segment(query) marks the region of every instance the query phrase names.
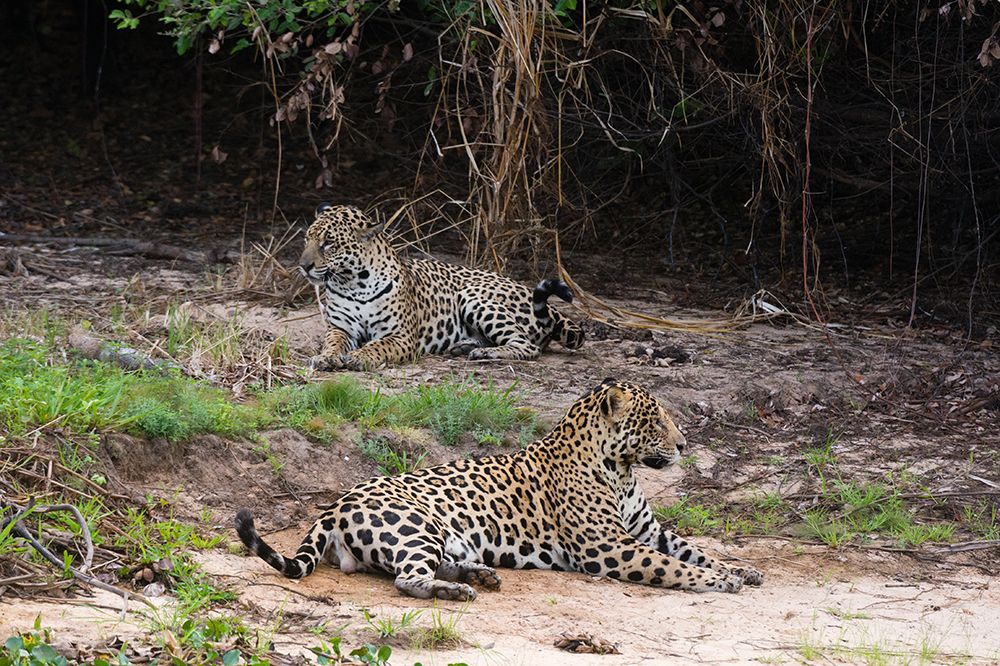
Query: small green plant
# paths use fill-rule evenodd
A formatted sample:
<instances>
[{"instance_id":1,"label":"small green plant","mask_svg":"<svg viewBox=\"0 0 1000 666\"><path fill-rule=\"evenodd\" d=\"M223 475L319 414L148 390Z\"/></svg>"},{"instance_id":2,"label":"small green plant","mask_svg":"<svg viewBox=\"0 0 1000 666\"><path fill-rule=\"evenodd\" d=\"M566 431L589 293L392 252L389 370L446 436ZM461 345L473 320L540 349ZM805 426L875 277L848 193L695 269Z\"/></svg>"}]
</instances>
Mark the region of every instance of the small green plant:
<instances>
[{"instance_id":1,"label":"small green plant","mask_svg":"<svg viewBox=\"0 0 1000 666\"><path fill-rule=\"evenodd\" d=\"M284 467L284 464L280 457L273 450L268 441L264 440L258 443L253 449L254 453L264 456L271 468L273 474L278 475Z\"/></svg>"},{"instance_id":2,"label":"small green plant","mask_svg":"<svg viewBox=\"0 0 1000 666\"><path fill-rule=\"evenodd\" d=\"M392 448L388 438L382 435L373 435L369 434L361 437L359 447L363 453L377 464L380 472L384 475L389 476L410 472L420 467L427 455L426 450L413 458L406 450L397 451Z\"/></svg>"},{"instance_id":3,"label":"small green plant","mask_svg":"<svg viewBox=\"0 0 1000 666\"><path fill-rule=\"evenodd\" d=\"M33 626L33 631L11 636L3 643L3 649L0 653L0 666L66 666L67 660L61 655L49 644L51 640L50 630L41 626L41 615L36 615Z\"/></svg>"},{"instance_id":4,"label":"small green plant","mask_svg":"<svg viewBox=\"0 0 1000 666\"><path fill-rule=\"evenodd\" d=\"M187 617L168 627L164 627L175 640L169 647L172 656L171 663L184 664L222 664L222 666L235 666L242 663L248 666L267 666L269 662L265 659L264 654L271 646L269 641L261 641L240 619L227 616L216 616L208 618Z\"/></svg>"},{"instance_id":5,"label":"small green plant","mask_svg":"<svg viewBox=\"0 0 1000 666\"><path fill-rule=\"evenodd\" d=\"M846 620L867 619L871 619L871 615L864 613L855 613L848 611L843 611L839 609L831 607L827 607L822 610L830 615L839 619Z\"/></svg>"},{"instance_id":6,"label":"small green plant","mask_svg":"<svg viewBox=\"0 0 1000 666\"><path fill-rule=\"evenodd\" d=\"M827 469L835 464L836 460L833 450L836 439L831 431L829 431L823 445L819 447L813 448L808 450L803 454L803 458L811 470L815 472L819 478L821 491L826 492L826 480L825 473Z\"/></svg>"},{"instance_id":7,"label":"small green plant","mask_svg":"<svg viewBox=\"0 0 1000 666\"><path fill-rule=\"evenodd\" d=\"M679 532L690 535L703 535L722 526L725 522L719 517L716 508L690 502L689 498L685 497L669 507L655 507L654 514L658 517L670 523L674 524Z\"/></svg>"},{"instance_id":8,"label":"small green plant","mask_svg":"<svg viewBox=\"0 0 1000 666\"><path fill-rule=\"evenodd\" d=\"M481 427L478 427L472 431L473 438L481 445L488 446L499 446L503 444L503 437L499 434Z\"/></svg>"},{"instance_id":9,"label":"small green plant","mask_svg":"<svg viewBox=\"0 0 1000 666\"><path fill-rule=\"evenodd\" d=\"M403 635L411 629L411 625L419 618L422 613L422 609L415 609L404 612L397 623L391 617L373 618L367 609L363 609L363 615L364 621L376 634L379 639L390 639L397 638Z\"/></svg>"},{"instance_id":10,"label":"small green plant","mask_svg":"<svg viewBox=\"0 0 1000 666\"><path fill-rule=\"evenodd\" d=\"M518 423L532 420L531 414L516 408L515 384L499 392L490 383L481 388L470 381L461 382L450 380L437 385L417 387L397 396L393 406L396 412L396 424L412 423L429 426L446 446L455 444L463 433L481 431L496 433L509 429Z\"/></svg>"},{"instance_id":11,"label":"small green plant","mask_svg":"<svg viewBox=\"0 0 1000 666\"><path fill-rule=\"evenodd\" d=\"M463 643L462 635L458 628L458 624L468 608L468 603L462 609L456 612L449 612L446 618L441 608L432 608L430 612L431 626L414 630L411 647L418 650L457 647Z\"/></svg>"},{"instance_id":12,"label":"small green plant","mask_svg":"<svg viewBox=\"0 0 1000 666\"><path fill-rule=\"evenodd\" d=\"M378 646L371 644L366 644L352 651L348 655L344 656L341 636L336 636L327 641L321 641L319 646L308 648L316 656L317 662L320 666L338 666L345 663L358 663L370 666L389 666L389 659L392 653L391 647L386 645Z\"/></svg>"},{"instance_id":13,"label":"small green plant","mask_svg":"<svg viewBox=\"0 0 1000 666\"><path fill-rule=\"evenodd\" d=\"M678 464L683 468L690 468L696 466L697 458L694 454L682 457Z\"/></svg>"},{"instance_id":14,"label":"small green plant","mask_svg":"<svg viewBox=\"0 0 1000 666\"><path fill-rule=\"evenodd\" d=\"M975 507L967 506L963 508L963 524L979 538L985 540L995 540L1000 539L1000 522L998 522L998 506L989 502L981 501Z\"/></svg>"}]
</instances>

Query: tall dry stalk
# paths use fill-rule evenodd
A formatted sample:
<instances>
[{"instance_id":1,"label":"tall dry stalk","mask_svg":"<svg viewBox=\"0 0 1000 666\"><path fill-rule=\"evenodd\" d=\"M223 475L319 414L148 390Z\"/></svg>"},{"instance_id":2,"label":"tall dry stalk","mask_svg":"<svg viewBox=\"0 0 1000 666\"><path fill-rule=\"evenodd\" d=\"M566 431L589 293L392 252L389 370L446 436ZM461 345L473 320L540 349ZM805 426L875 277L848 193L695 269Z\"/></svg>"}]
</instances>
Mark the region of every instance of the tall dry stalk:
<instances>
[{"instance_id":1,"label":"tall dry stalk","mask_svg":"<svg viewBox=\"0 0 1000 666\"><path fill-rule=\"evenodd\" d=\"M468 196L472 211L471 223L467 231L470 257L476 261L486 261L501 269L523 233L539 224L540 216L533 201L547 135L543 113L542 68L546 22L542 0L490 0L484 4L497 20L497 33L474 29L466 34L459 56L462 63L450 82L457 94L450 97L455 106L445 109L453 117L468 159L470 182ZM492 48L487 68L476 67L478 56L471 47L472 41L488 43Z\"/></svg>"}]
</instances>

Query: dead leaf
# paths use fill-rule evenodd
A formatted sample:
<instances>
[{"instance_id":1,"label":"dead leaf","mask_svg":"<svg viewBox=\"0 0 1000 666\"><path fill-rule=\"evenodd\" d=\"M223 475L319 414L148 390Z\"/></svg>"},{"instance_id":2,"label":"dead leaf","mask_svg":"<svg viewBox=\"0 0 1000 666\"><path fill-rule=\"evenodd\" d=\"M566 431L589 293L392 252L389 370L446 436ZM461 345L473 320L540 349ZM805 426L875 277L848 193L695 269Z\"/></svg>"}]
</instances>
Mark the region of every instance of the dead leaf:
<instances>
[{"instance_id":1,"label":"dead leaf","mask_svg":"<svg viewBox=\"0 0 1000 666\"><path fill-rule=\"evenodd\" d=\"M411 60L413 56L413 48L412 43L408 42L404 46L402 52L402 58L405 63Z\"/></svg>"},{"instance_id":2,"label":"dead leaf","mask_svg":"<svg viewBox=\"0 0 1000 666\"><path fill-rule=\"evenodd\" d=\"M162 595L166 589L163 583L157 582L146 585L143 589L143 594L148 597L157 597Z\"/></svg>"},{"instance_id":3,"label":"dead leaf","mask_svg":"<svg viewBox=\"0 0 1000 666\"><path fill-rule=\"evenodd\" d=\"M215 145L211 152L211 156L214 162L218 164L224 163L229 154L223 151L222 151L219 145Z\"/></svg>"},{"instance_id":4,"label":"dead leaf","mask_svg":"<svg viewBox=\"0 0 1000 666\"><path fill-rule=\"evenodd\" d=\"M621 654L617 646L602 639L596 638L589 634L577 634L563 633L554 643L554 647L570 652L584 654Z\"/></svg>"}]
</instances>

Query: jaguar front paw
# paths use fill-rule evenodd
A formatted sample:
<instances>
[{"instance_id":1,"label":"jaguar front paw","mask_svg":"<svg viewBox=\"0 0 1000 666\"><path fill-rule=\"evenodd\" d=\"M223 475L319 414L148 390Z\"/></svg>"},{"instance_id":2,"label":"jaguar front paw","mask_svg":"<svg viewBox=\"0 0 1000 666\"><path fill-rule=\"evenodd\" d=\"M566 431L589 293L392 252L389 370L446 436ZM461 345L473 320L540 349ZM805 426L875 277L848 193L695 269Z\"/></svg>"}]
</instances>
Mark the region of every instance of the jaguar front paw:
<instances>
[{"instance_id":1,"label":"jaguar front paw","mask_svg":"<svg viewBox=\"0 0 1000 666\"><path fill-rule=\"evenodd\" d=\"M315 371L330 371L336 369L337 358L321 354L311 357L309 360L309 368Z\"/></svg>"},{"instance_id":2,"label":"jaguar front paw","mask_svg":"<svg viewBox=\"0 0 1000 666\"><path fill-rule=\"evenodd\" d=\"M317 371L324 371L345 370L360 371L365 369L367 365L366 361L349 353L344 353L337 355L320 355L312 357L309 362L310 368Z\"/></svg>"},{"instance_id":3,"label":"jaguar front paw","mask_svg":"<svg viewBox=\"0 0 1000 666\"><path fill-rule=\"evenodd\" d=\"M738 575L730 573L723 573L718 575L718 578L710 584L711 589L715 591L727 593L736 593L740 592L743 586L743 579Z\"/></svg>"},{"instance_id":4,"label":"jaguar front paw","mask_svg":"<svg viewBox=\"0 0 1000 666\"><path fill-rule=\"evenodd\" d=\"M729 571L740 578L744 584L752 586L758 586L762 585L764 578L764 574L756 569L750 568L733 568Z\"/></svg>"}]
</instances>

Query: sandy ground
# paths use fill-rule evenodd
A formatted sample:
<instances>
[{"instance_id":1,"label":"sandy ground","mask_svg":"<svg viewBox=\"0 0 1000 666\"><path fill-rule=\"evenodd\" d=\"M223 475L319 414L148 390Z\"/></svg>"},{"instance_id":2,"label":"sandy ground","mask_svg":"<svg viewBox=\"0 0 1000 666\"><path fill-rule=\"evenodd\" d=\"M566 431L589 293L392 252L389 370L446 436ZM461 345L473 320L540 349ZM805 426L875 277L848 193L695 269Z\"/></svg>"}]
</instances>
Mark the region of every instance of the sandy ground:
<instances>
[{"instance_id":1,"label":"sandy ground","mask_svg":"<svg viewBox=\"0 0 1000 666\"><path fill-rule=\"evenodd\" d=\"M410 609L426 609L416 625L430 627L432 608L456 620L465 646L432 652L396 647L394 663L467 664L726 664L795 662L818 653L818 660L851 663L939 663L949 661L983 664L1000 662L1000 635L995 631L1000 614L1000 588L995 579L949 563L918 567L908 558L875 550L836 553L821 547L802 547L778 540L752 540L741 548L709 539L694 539L718 555L747 562L767 573L764 585L734 594L702 594L660 590L572 573L502 570L503 586L499 593L482 592L471 604L419 601L398 594L388 577L361 574L347 575L326 565L303 581L288 581L259 561L233 562L233 556L214 553L200 559L207 570L224 577L236 568L235 582L250 613L274 618L276 613L291 613L296 619L290 624L347 626L346 633L361 642L376 638L360 616L363 608L376 618L398 620ZM618 655L572 655L553 646L562 635L594 637L617 647ZM293 651L315 643L315 637L292 633L277 639L279 648ZM301 531L289 530L270 536L277 548L289 553L297 546Z\"/></svg>"},{"instance_id":2,"label":"sandy ground","mask_svg":"<svg viewBox=\"0 0 1000 666\"><path fill-rule=\"evenodd\" d=\"M822 549L758 542L739 548L701 540L721 554L741 557L768 572L764 586L732 595L664 591L570 573L504 570L501 592L485 592L469 604L420 601L398 595L389 577L345 574L327 566L300 582L286 580L261 562L216 550L197 556L206 570L239 592L239 614L255 625L281 627L273 637L278 653L305 654L320 641L310 630L321 625L345 635L345 645L386 642L395 645L392 663L495 665L500 664L706 664L795 663L815 660L821 663L1000 663L1000 635L995 630L1000 611L1000 588L994 579L949 565L919 568L895 555L875 552L832 554ZM100 591L91 598L0 605L0 630L6 635L29 626L39 612L61 647L163 639L146 635L146 623L135 614L149 613L136 603L125 622L119 617L120 599ZM463 645L447 649L415 650L412 644L420 629L430 627L435 612L445 624L453 621ZM407 610L424 609L409 630L394 640L379 639L361 616L365 608L375 620L388 619L397 624ZM562 636L595 638L614 646L621 654L570 654L552 645ZM276 545L289 550L298 542L297 530L272 535ZM169 612L169 597L157 600Z\"/></svg>"},{"instance_id":3,"label":"sandy ground","mask_svg":"<svg viewBox=\"0 0 1000 666\"><path fill-rule=\"evenodd\" d=\"M925 546L917 557L873 549L831 549L778 539L744 539L726 543L694 537L724 557L744 559L767 574L764 585L735 595L695 594L656 590L568 573L504 571L502 592L484 592L470 605L421 602L399 595L389 579L371 575L348 576L327 566L299 584L283 579L260 561L220 549L197 554L206 571L238 592L237 611L250 625L271 630L278 653L303 654L320 642L314 630L343 631L345 646L386 642L394 646L393 664L467 664L906 663L1000 663L1000 587L986 572L994 569L996 549L965 556L934 557L935 546ZM816 480L803 461L803 452L834 435L838 474L850 479L877 480L888 474L911 474L933 492L985 491L1000 478L1000 440L995 409L949 416L999 383L995 352L989 346L960 343L947 331L911 334L886 325L834 330L832 337L804 327L760 325L722 337L619 331L589 324L589 342L577 353L554 351L531 363L494 364L436 357L358 378L387 392L456 377L516 387L522 401L552 423L574 399L608 375L648 385L673 411L695 457L687 465L639 475L649 499L667 505L688 493L710 491L721 500L767 491L808 495ZM240 506L252 506L264 531L285 551L291 551L321 504L376 470L358 451L348 428L341 443L325 447L288 430L261 433L285 465L280 475L248 444L207 437L169 447L116 436L105 438L102 454L131 492L171 498L177 518L195 520L205 507L233 542L232 517ZM150 634L137 604L122 623L117 598L100 592L91 599L11 601L8 594L0 606L0 634L28 629L39 612L60 645L87 645L121 638L149 646L166 639ZM198 309L223 318L239 309L246 325L272 336L283 335L299 359L313 354L324 327L312 307L281 311L251 304L218 304ZM462 642L458 647L427 652L414 649L414 636L435 616L454 622ZM409 631L393 639L378 638L363 620L362 611L397 623L409 609L425 609ZM621 654L571 654L553 646L563 635L607 642ZM428 442L428 464L480 451L467 441L454 448ZM638 302L647 311L682 317L668 303Z\"/></svg>"}]
</instances>

